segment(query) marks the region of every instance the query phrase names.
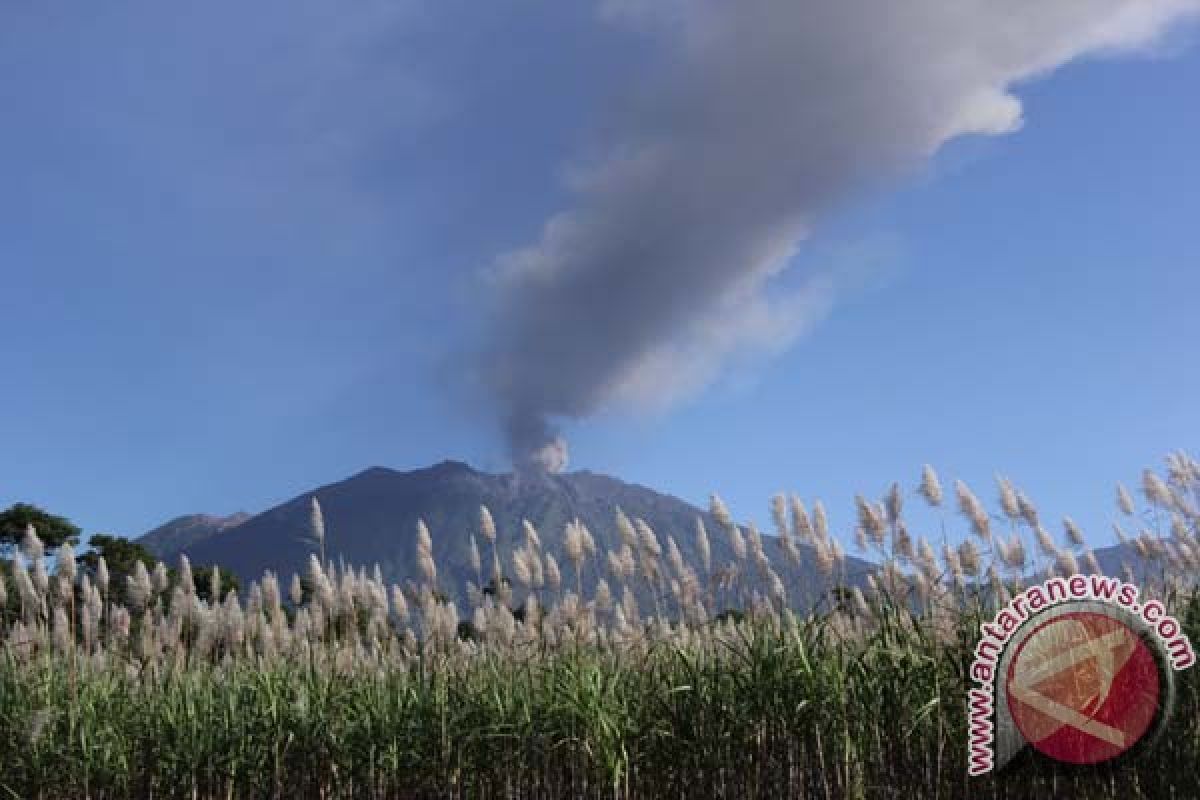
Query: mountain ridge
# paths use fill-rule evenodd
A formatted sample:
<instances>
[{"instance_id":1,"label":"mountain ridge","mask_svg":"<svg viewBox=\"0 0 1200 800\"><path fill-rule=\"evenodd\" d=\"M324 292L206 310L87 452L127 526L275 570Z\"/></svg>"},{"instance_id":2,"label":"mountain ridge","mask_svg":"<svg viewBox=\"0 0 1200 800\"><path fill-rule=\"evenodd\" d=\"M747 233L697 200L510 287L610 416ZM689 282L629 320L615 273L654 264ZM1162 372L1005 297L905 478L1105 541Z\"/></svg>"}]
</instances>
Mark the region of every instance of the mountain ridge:
<instances>
[{"instance_id":1,"label":"mountain ridge","mask_svg":"<svg viewBox=\"0 0 1200 800\"><path fill-rule=\"evenodd\" d=\"M376 465L301 493L258 514L213 515L192 513L173 519L136 539L160 559L171 562L184 553L196 564L219 564L237 573L247 584L269 569L282 577L304 570L314 546L307 541L311 496L320 499L327 528L326 552L330 560L368 567L378 564L387 582L417 580L416 522L423 519L432 533L440 587L462 600L467 581L486 584L492 551L479 532L479 506L488 506L499 528L498 551L505 574L510 575L513 550L523 542L522 521L528 519L537 529L545 550L555 555L570 586L575 579L561 546L565 522L578 517L593 531L598 552L585 572L587 588L606 575L603 561L607 551L621 547L614 520L617 507L633 518L641 518L655 531L665 551L668 537L673 537L687 562L695 567L700 562L695 543L695 519L702 519L708 532L714 566L733 561L732 548L718 522L708 512L670 494L585 469L567 473L488 473L457 460L449 459L407 471ZM787 568L777 537L763 534L764 548L784 581L789 597L805 603L814 599L814 589L829 582L814 569L812 548L804 545L800 570ZM1106 574L1120 575L1122 564L1131 563L1140 578L1147 568L1130 544L1097 548L1094 553ZM859 586L878 566L873 562L848 556L840 583ZM470 536L475 536L485 567L481 577L470 567Z\"/></svg>"},{"instance_id":2,"label":"mountain ridge","mask_svg":"<svg viewBox=\"0 0 1200 800\"><path fill-rule=\"evenodd\" d=\"M138 539L158 557L169 561L184 553L196 564L219 564L238 574L245 581L258 579L267 568L284 578L304 570L314 546L307 541L311 497L318 497L325 517L327 558L369 568L378 563L386 581L398 583L419 578L416 556L416 522L423 519L431 532L440 588L463 600L467 581L482 583L470 563L470 536L474 536L483 558L485 583L492 550L479 532L480 506L488 507L498 528L497 549L505 575L511 575L512 553L523 541L522 522L527 519L536 527L545 552L554 554L570 587L576 578L562 547L564 526L578 517L593 534L598 550L582 571L586 592L606 573L606 551L619 549L621 541L616 528L616 508L645 521L655 532L665 552L669 536L674 539L686 562L698 567L695 520L702 519L709 535L713 567L733 561L732 547L718 522L708 512L674 496L586 469L567 473L487 473L451 458L407 472L381 466L370 466L344 479L321 485L232 525L213 527L206 536L150 538L164 526ZM826 581L815 568L812 548L803 545L800 567L784 569L784 558L776 536L763 535L764 548L783 579L789 596L799 604L810 603ZM859 585L876 565L848 556L840 582Z\"/></svg>"},{"instance_id":3,"label":"mountain ridge","mask_svg":"<svg viewBox=\"0 0 1200 800\"><path fill-rule=\"evenodd\" d=\"M229 528L235 527L252 518L251 514L241 511L226 516L204 513L185 514L171 519L135 539L150 551L161 558L161 554L176 554L188 546Z\"/></svg>"}]
</instances>

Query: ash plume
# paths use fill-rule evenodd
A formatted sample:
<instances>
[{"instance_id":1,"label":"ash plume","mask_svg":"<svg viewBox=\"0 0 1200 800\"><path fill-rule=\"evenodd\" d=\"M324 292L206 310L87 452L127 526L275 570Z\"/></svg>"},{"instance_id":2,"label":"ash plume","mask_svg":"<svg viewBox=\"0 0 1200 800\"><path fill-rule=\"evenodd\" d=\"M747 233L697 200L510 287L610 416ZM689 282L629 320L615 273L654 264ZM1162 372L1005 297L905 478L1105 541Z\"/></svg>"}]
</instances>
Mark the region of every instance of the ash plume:
<instances>
[{"instance_id":1,"label":"ash plume","mask_svg":"<svg viewBox=\"0 0 1200 800\"><path fill-rule=\"evenodd\" d=\"M724 361L748 350L781 350L827 312L837 285L823 276L795 276L785 290L774 280L819 217L846 197L919 165L949 139L968 134L998 135L1018 129L1022 107L1012 88L1081 56L1133 50L1153 44L1173 23L1198 11L1196 0L911 0L907 2L766 0L610 0L600 6L600 19L643 38L663 56L627 93L599 159L569 169L573 206L547 219L537 242L499 258L490 271L489 345L479 354L478 372L501 415L516 464L565 467L565 447L553 421L584 417L614 405L666 405L709 382Z\"/></svg>"}]
</instances>

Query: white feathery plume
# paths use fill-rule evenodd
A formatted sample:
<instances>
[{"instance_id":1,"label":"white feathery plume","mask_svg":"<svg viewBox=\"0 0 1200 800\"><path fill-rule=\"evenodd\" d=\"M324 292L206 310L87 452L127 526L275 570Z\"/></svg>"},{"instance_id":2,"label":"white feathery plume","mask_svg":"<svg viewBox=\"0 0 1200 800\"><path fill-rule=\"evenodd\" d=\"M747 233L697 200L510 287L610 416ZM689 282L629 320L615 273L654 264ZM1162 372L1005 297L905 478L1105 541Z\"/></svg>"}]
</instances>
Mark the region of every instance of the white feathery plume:
<instances>
[{"instance_id":1,"label":"white feathery plume","mask_svg":"<svg viewBox=\"0 0 1200 800\"><path fill-rule=\"evenodd\" d=\"M69 653L73 648L73 640L71 628L66 612L63 608L59 607L54 610L53 619L53 644L56 651L62 654Z\"/></svg>"},{"instance_id":2,"label":"white feathery plume","mask_svg":"<svg viewBox=\"0 0 1200 800\"><path fill-rule=\"evenodd\" d=\"M524 548L517 548L512 555L514 571L514 575L521 584L526 587L530 586L532 582L532 570L530 565L529 558Z\"/></svg>"},{"instance_id":3,"label":"white feathery plume","mask_svg":"<svg viewBox=\"0 0 1200 800\"><path fill-rule=\"evenodd\" d=\"M1025 565L1027 561L1027 555L1025 546L1023 540L1018 533L1014 533L1004 550L1003 554L1001 557L1002 561L1009 567L1016 570L1022 569ZM996 543L998 548L1000 544L1001 540L998 536Z\"/></svg>"},{"instance_id":4,"label":"white feathery plume","mask_svg":"<svg viewBox=\"0 0 1200 800\"><path fill-rule=\"evenodd\" d=\"M1133 499L1127 488L1122 484L1118 483L1116 488L1117 504L1119 510L1124 514L1131 517L1135 512L1135 507Z\"/></svg>"},{"instance_id":5,"label":"white feathery plume","mask_svg":"<svg viewBox=\"0 0 1200 800\"><path fill-rule=\"evenodd\" d=\"M69 583L74 582L77 572L77 567L75 559L74 549L69 542L64 542L59 549L56 558L56 567L58 574L62 575Z\"/></svg>"},{"instance_id":6,"label":"white feathery plume","mask_svg":"<svg viewBox=\"0 0 1200 800\"><path fill-rule=\"evenodd\" d=\"M1194 479L1193 465L1190 458L1184 452L1168 453L1165 459L1167 465L1168 481L1178 487L1187 487Z\"/></svg>"},{"instance_id":7,"label":"white feathery plume","mask_svg":"<svg viewBox=\"0 0 1200 800\"><path fill-rule=\"evenodd\" d=\"M673 571L676 576L682 577L687 569L682 554L677 545L673 536L668 536L667 556L667 560Z\"/></svg>"},{"instance_id":8,"label":"white feathery plume","mask_svg":"<svg viewBox=\"0 0 1200 800\"><path fill-rule=\"evenodd\" d=\"M623 606L618 604L614 609L614 627L617 632L622 632L629 626Z\"/></svg>"},{"instance_id":9,"label":"white feathery plume","mask_svg":"<svg viewBox=\"0 0 1200 800\"><path fill-rule=\"evenodd\" d=\"M1067 550L1063 550L1058 555L1056 567L1061 575L1066 576L1077 574L1079 571L1078 563L1073 553Z\"/></svg>"},{"instance_id":10,"label":"white feathery plume","mask_svg":"<svg viewBox=\"0 0 1200 800\"><path fill-rule=\"evenodd\" d=\"M529 564L532 575L533 583L533 587L539 589L543 587L545 583L545 576L544 565L541 556L540 551L536 549L528 549Z\"/></svg>"},{"instance_id":11,"label":"white feathery plume","mask_svg":"<svg viewBox=\"0 0 1200 800\"><path fill-rule=\"evenodd\" d=\"M431 535L427 526L421 518L417 520L417 554L418 566L427 584L435 584L437 571L433 556L433 547Z\"/></svg>"},{"instance_id":12,"label":"white feathery plume","mask_svg":"<svg viewBox=\"0 0 1200 800\"><path fill-rule=\"evenodd\" d=\"M740 561L745 560L747 553L747 545L739 528L735 525L727 528L727 531L735 558Z\"/></svg>"},{"instance_id":13,"label":"white feathery plume","mask_svg":"<svg viewBox=\"0 0 1200 800\"><path fill-rule=\"evenodd\" d=\"M83 641L83 648L85 653L90 653L95 640L96 632L95 621L90 606L85 604L81 606L78 613L79 625Z\"/></svg>"},{"instance_id":14,"label":"white feathery plume","mask_svg":"<svg viewBox=\"0 0 1200 800\"><path fill-rule=\"evenodd\" d=\"M642 549L651 554L656 558L661 556L662 550L655 533L649 525L641 518L634 519L635 528L638 534Z\"/></svg>"},{"instance_id":15,"label":"white feathery plume","mask_svg":"<svg viewBox=\"0 0 1200 800\"><path fill-rule=\"evenodd\" d=\"M926 500L932 506L937 507L941 505L943 498L943 491L940 482L936 473L931 465L927 464L923 466L921 482L918 491Z\"/></svg>"},{"instance_id":16,"label":"white feathery plume","mask_svg":"<svg viewBox=\"0 0 1200 800\"><path fill-rule=\"evenodd\" d=\"M982 540L987 541L991 538L989 517L979 500L966 484L961 480L955 480L955 489L960 512L971 524L972 532Z\"/></svg>"},{"instance_id":17,"label":"white feathery plume","mask_svg":"<svg viewBox=\"0 0 1200 800\"><path fill-rule=\"evenodd\" d=\"M1170 526L1171 536L1179 542L1185 542L1191 534L1188 529L1183 516L1179 513L1173 511L1170 518Z\"/></svg>"},{"instance_id":18,"label":"white feathery plume","mask_svg":"<svg viewBox=\"0 0 1200 800\"><path fill-rule=\"evenodd\" d=\"M631 577L636 569L634 550L627 545L622 545L620 552L622 567L622 575L627 580Z\"/></svg>"},{"instance_id":19,"label":"white feathery plume","mask_svg":"<svg viewBox=\"0 0 1200 800\"><path fill-rule=\"evenodd\" d=\"M770 570L769 575L772 599L777 603L780 608L786 606L787 598L786 590L782 580L778 574Z\"/></svg>"},{"instance_id":20,"label":"white feathery plume","mask_svg":"<svg viewBox=\"0 0 1200 800\"><path fill-rule=\"evenodd\" d=\"M1142 492L1149 502L1153 505L1165 507L1172 505L1172 494L1169 488L1156 473L1151 470L1144 470L1142 477Z\"/></svg>"},{"instance_id":21,"label":"white feathery plume","mask_svg":"<svg viewBox=\"0 0 1200 800\"><path fill-rule=\"evenodd\" d=\"M1145 560L1150 558L1151 552L1148 542L1151 540L1144 534L1143 534L1136 537L1133 541L1133 546L1137 555L1142 559Z\"/></svg>"},{"instance_id":22,"label":"white feathery plume","mask_svg":"<svg viewBox=\"0 0 1200 800\"><path fill-rule=\"evenodd\" d=\"M924 572L916 572L912 577L911 581L914 592L916 596L923 604L927 603L930 595L930 583Z\"/></svg>"},{"instance_id":23,"label":"white feathery plume","mask_svg":"<svg viewBox=\"0 0 1200 800\"><path fill-rule=\"evenodd\" d=\"M496 539L496 526L492 515L489 509L485 505L480 505L480 525L481 533L487 541L494 544Z\"/></svg>"},{"instance_id":24,"label":"white feathery plume","mask_svg":"<svg viewBox=\"0 0 1200 800\"><path fill-rule=\"evenodd\" d=\"M965 574L972 577L978 576L980 569L980 555L976 546L973 541L968 539L963 541L958 550L959 561Z\"/></svg>"},{"instance_id":25,"label":"white feathery plume","mask_svg":"<svg viewBox=\"0 0 1200 800\"><path fill-rule=\"evenodd\" d=\"M607 554L607 565L610 573L618 580L623 579L623 562L619 552L611 550Z\"/></svg>"},{"instance_id":26,"label":"white feathery plume","mask_svg":"<svg viewBox=\"0 0 1200 800\"><path fill-rule=\"evenodd\" d=\"M475 536L471 534L470 538L469 557L470 568L475 572L477 576L482 574L482 562L480 553Z\"/></svg>"},{"instance_id":27,"label":"white feathery plume","mask_svg":"<svg viewBox=\"0 0 1200 800\"><path fill-rule=\"evenodd\" d=\"M195 586L190 561L184 553L180 555L179 580L178 585L189 597L195 593Z\"/></svg>"},{"instance_id":28,"label":"white feathery plume","mask_svg":"<svg viewBox=\"0 0 1200 800\"><path fill-rule=\"evenodd\" d=\"M52 580L53 594L54 598L57 603L66 603L72 592L72 584L63 573L56 572Z\"/></svg>"},{"instance_id":29,"label":"white feathery plume","mask_svg":"<svg viewBox=\"0 0 1200 800\"><path fill-rule=\"evenodd\" d=\"M784 494L780 493L775 495L771 498L770 508L777 535L782 539L787 538L790 534L787 518L787 502Z\"/></svg>"},{"instance_id":30,"label":"white feathery plume","mask_svg":"<svg viewBox=\"0 0 1200 800\"><path fill-rule=\"evenodd\" d=\"M28 560L33 561L38 559L44 557L44 546L41 540L38 536L35 527L31 524L27 524L20 547L20 551Z\"/></svg>"},{"instance_id":31,"label":"white feathery plume","mask_svg":"<svg viewBox=\"0 0 1200 800\"><path fill-rule=\"evenodd\" d=\"M924 536L919 536L917 546L917 557L923 569L927 571L936 568L937 559L936 554L932 546Z\"/></svg>"},{"instance_id":32,"label":"white feathery plume","mask_svg":"<svg viewBox=\"0 0 1200 800\"><path fill-rule=\"evenodd\" d=\"M309 554L306 570L307 578L314 586L329 575L334 573L336 569L335 565L331 564L326 565L322 563L316 554Z\"/></svg>"},{"instance_id":33,"label":"white feathery plume","mask_svg":"<svg viewBox=\"0 0 1200 800\"><path fill-rule=\"evenodd\" d=\"M789 533L786 537L781 539L781 547L788 563L794 566L798 566L801 560L801 554L793 536Z\"/></svg>"},{"instance_id":34,"label":"white feathery plume","mask_svg":"<svg viewBox=\"0 0 1200 800\"><path fill-rule=\"evenodd\" d=\"M579 569L584 555L585 544L582 529L577 519L567 522L564 531L564 552L577 571Z\"/></svg>"},{"instance_id":35,"label":"white feathery plume","mask_svg":"<svg viewBox=\"0 0 1200 800\"><path fill-rule=\"evenodd\" d=\"M1074 547L1078 547L1084 544L1085 538L1082 531L1070 516L1063 518L1063 524L1068 542Z\"/></svg>"},{"instance_id":36,"label":"white feathery plume","mask_svg":"<svg viewBox=\"0 0 1200 800\"><path fill-rule=\"evenodd\" d=\"M808 514L802 501L798 496L793 494L790 498L791 513L793 532L798 540L805 543L813 538L813 528Z\"/></svg>"},{"instance_id":37,"label":"white feathery plume","mask_svg":"<svg viewBox=\"0 0 1200 800\"><path fill-rule=\"evenodd\" d=\"M868 546L868 538L864 528L860 525L855 527L854 534L854 539L856 550L861 553L865 552Z\"/></svg>"},{"instance_id":38,"label":"white feathery plume","mask_svg":"<svg viewBox=\"0 0 1200 800\"><path fill-rule=\"evenodd\" d=\"M730 513L727 507L722 500L715 492L710 495L710 512L716 520L718 524L727 529L736 526Z\"/></svg>"},{"instance_id":39,"label":"white feathery plume","mask_svg":"<svg viewBox=\"0 0 1200 800\"><path fill-rule=\"evenodd\" d=\"M893 482L886 495L884 503L885 515L889 523L895 524L900 518L902 514L903 504L903 496L899 483Z\"/></svg>"},{"instance_id":40,"label":"white feathery plume","mask_svg":"<svg viewBox=\"0 0 1200 800\"><path fill-rule=\"evenodd\" d=\"M325 562L325 551L326 528L322 509L316 495L310 497L309 530L309 538L317 547L321 561Z\"/></svg>"},{"instance_id":41,"label":"white feathery plume","mask_svg":"<svg viewBox=\"0 0 1200 800\"><path fill-rule=\"evenodd\" d=\"M484 605L484 595L481 589L472 581L467 580L466 594L468 607L477 608Z\"/></svg>"},{"instance_id":42,"label":"white feathery plume","mask_svg":"<svg viewBox=\"0 0 1200 800\"><path fill-rule=\"evenodd\" d=\"M1020 504L1018 500L1017 492L1009 479L997 475L995 479L998 485L1000 506L1002 511L1011 521L1020 518L1021 514Z\"/></svg>"},{"instance_id":43,"label":"white feathery plume","mask_svg":"<svg viewBox=\"0 0 1200 800\"><path fill-rule=\"evenodd\" d=\"M754 523L750 522L746 527L746 535L750 551L756 559L763 553L763 547L761 535Z\"/></svg>"},{"instance_id":44,"label":"white feathery plume","mask_svg":"<svg viewBox=\"0 0 1200 800\"><path fill-rule=\"evenodd\" d=\"M541 543L540 538L534 525L527 519L522 519L522 526L527 545L532 550L541 550Z\"/></svg>"},{"instance_id":45,"label":"white feathery plume","mask_svg":"<svg viewBox=\"0 0 1200 800\"><path fill-rule=\"evenodd\" d=\"M279 609L281 597L278 581L273 572L267 570L263 576L261 585L264 608L273 615ZM212 572L215 591L212 595L215 604L219 591L219 587L218 568L213 566Z\"/></svg>"},{"instance_id":46,"label":"white feathery plume","mask_svg":"<svg viewBox=\"0 0 1200 800\"><path fill-rule=\"evenodd\" d=\"M407 621L409 614L408 605L404 594L401 588L398 584L393 584L391 588L391 599L392 611L402 623Z\"/></svg>"},{"instance_id":47,"label":"white feathery plume","mask_svg":"<svg viewBox=\"0 0 1200 800\"><path fill-rule=\"evenodd\" d=\"M871 616L871 609L860 587L856 586L852 588L852 599L854 608L857 615L864 618Z\"/></svg>"},{"instance_id":48,"label":"white feathery plume","mask_svg":"<svg viewBox=\"0 0 1200 800\"><path fill-rule=\"evenodd\" d=\"M855 500L858 516L859 525L875 545L883 545L886 531L886 521L878 514L876 509L860 494L856 494Z\"/></svg>"},{"instance_id":49,"label":"white feathery plume","mask_svg":"<svg viewBox=\"0 0 1200 800\"><path fill-rule=\"evenodd\" d=\"M1034 530L1039 549L1042 555L1046 557L1057 557L1058 549L1049 533L1043 526L1039 525Z\"/></svg>"},{"instance_id":50,"label":"white feathery plume","mask_svg":"<svg viewBox=\"0 0 1200 800\"><path fill-rule=\"evenodd\" d=\"M611 610L612 604L612 595L610 587L606 580L600 579L597 585L594 598L595 605L597 610L605 612Z\"/></svg>"},{"instance_id":51,"label":"white feathery plume","mask_svg":"<svg viewBox=\"0 0 1200 800\"><path fill-rule=\"evenodd\" d=\"M163 562L159 561L155 565L150 575L152 591L161 594L165 592L170 585L170 580L168 570L166 566Z\"/></svg>"},{"instance_id":52,"label":"white feathery plume","mask_svg":"<svg viewBox=\"0 0 1200 800\"><path fill-rule=\"evenodd\" d=\"M110 583L110 575L105 558L102 556L98 556L96 564L96 584L101 592L107 594Z\"/></svg>"},{"instance_id":53,"label":"white feathery plume","mask_svg":"<svg viewBox=\"0 0 1200 800\"><path fill-rule=\"evenodd\" d=\"M617 531L623 543L631 548L638 548L638 537L632 523L628 517L619 506L615 513Z\"/></svg>"},{"instance_id":54,"label":"white feathery plume","mask_svg":"<svg viewBox=\"0 0 1200 800\"><path fill-rule=\"evenodd\" d=\"M697 515L696 522L696 542L701 562L706 574L711 572L711 554L709 540L705 526L702 518Z\"/></svg>"},{"instance_id":55,"label":"white feathery plume","mask_svg":"<svg viewBox=\"0 0 1200 800\"><path fill-rule=\"evenodd\" d=\"M210 569L209 580L210 578L209 593L213 606L220 602L220 588L221 584L220 575L220 566L214 565ZM278 587L276 583L276 593L278 596Z\"/></svg>"},{"instance_id":56,"label":"white feathery plume","mask_svg":"<svg viewBox=\"0 0 1200 800\"><path fill-rule=\"evenodd\" d=\"M956 584L962 584L965 574L958 552L948 544L943 545L942 559L946 570L952 577Z\"/></svg>"},{"instance_id":57,"label":"white feathery plume","mask_svg":"<svg viewBox=\"0 0 1200 800\"><path fill-rule=\"evenodd\" d=\"M559 590L561 583L561 574L556 560L553 555L548 553L545 557L545 574L546 582L553 590Z\"/></svg>"},{"instance_id":58,"label":"white feathery plume","mask_svg":"<svg viewBox=\"0 0 1200 800\"><path fill-rule=\"evenodd\" d=\"M626 623L633 625L640 625L640 612L635 596L629 587L625 586L623 590L621 604L625 615Z\"/></svg>"},{"instance_id":59,"label":"white feathery plume","mask_svg":"<svg viewBox=\"0 0 1200 800\"><path fill-rule=\"evenodd\" d=\"M745 559L747 550L745 541L739 529L722 499L715 493L711 493L710 498L710 512L721 527L725 529L736 559L740 561Z\"/></svg>"},{"instance_id":60,"label":"white feathery plume","mask_svg":"<svg viewBox=\"0 0 1200 800\"><path fill-rule=\"evenodd\" d=\"M1017 500L1021 517L1031 528L1035 528L1039 523L1039 517L1036 507L1028 497L1022 492L1017 492Z\"/></svg>"},{"instance_id":61,"label":"white feathery plume","mask_svg":"<svg viewBox=\"0 0 1200 800\"><path fill-rule=\"evenodd\" d=\"M829 544L825 539L819 538L814 538L813 545L815 551L814 560L815 565L819 573L824 577L828 577L832 574L835 560Z\"/></svg>"},{"instance_id":62,"label":"white feathery plume","mask_svg":"<svg viewBox=\"0 0 1200 800\"><path fill-rule=\"evenodd\" d=\"M142 561L136 561L133 574L126 576L127 594L135 610L143 608L146 604L152 591L151 579Z\"/></svg>"},{"instance_id":63,"label":"white feathery plume","mask_svg":"<svg viewBox=\"0 0 1200 800\"><path fill-rule=\"evenodd\" d=\"M596 544L593 536L587 526L583 522L579 521L577 527L580 532L583 541L585 556L595 556L597 549Z\"/></svg>"},{"instance_id":64,"label":"white feathery plume","mask_svg":"<svg viewBox=\"0 0 1200 800\"><path fill-rule=\"evenodd\" d=\"M821 500L816 500L813 506L813 520L814 536L821 540L828 540L829 536L827 516L825 508Z\"/></svg>"},{"instance_id":65,"label":"white feathery plume","mask_svg":"<svg viewBox=\"0 0 1200 800\"><path fill-rule=\"evenodd\" d=\"M17 588L18 596L28 612L41 605L41 600L34 585L31 577L22 559L15 559L11 564L14 582Z\"/></svg>"},{"instance_id":66,"label":"white feathery plume","mask_svg":"<svg viewBox=\"0 0 1200 800\"><path fill-rule=\"evenodd\" d=\"M905 523L901 521L896 526L893 544L893 548L897 556L904 561L910 561L914 559L915 555L912 538Z\"/></svg>"}]
</instances>

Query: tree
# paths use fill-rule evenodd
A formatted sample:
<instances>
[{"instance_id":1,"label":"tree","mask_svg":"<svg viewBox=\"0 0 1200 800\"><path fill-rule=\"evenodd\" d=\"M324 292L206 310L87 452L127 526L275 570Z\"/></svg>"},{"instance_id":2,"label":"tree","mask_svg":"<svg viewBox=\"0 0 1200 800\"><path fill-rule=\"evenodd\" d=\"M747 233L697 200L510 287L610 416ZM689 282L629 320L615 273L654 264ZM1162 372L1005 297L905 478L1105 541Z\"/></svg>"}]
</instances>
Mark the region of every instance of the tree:
<instances>
[{"instance_id":1,"label":"tree","mask_svg":"<svg viewBox=\"0 0 1200 800\"><path fill-rule=\"evenodd\" d=\"M98 534L91 537L89 544L92 549L76 558L77 562L95 578L100 556L103 557L109 574L109 594L116 602L128 605L126 577L133 575L138 562L142 563L148 572L153 572L158 562L154 555L139 543L122 537L103 534ZM192 569L194 589L198 598L212 604L215 600L211 597L212 571L218 569L220 595L214 602L219 602L228 591L240 592L240 584L237 576L225 568L210 566L197 566ZM174 587L180 578L175 568L167 568L168 587Z\"/></svg>"},{"instance_id":2,"label":"tree","mask_svg":"<svg viewBox=\"0 0 1200 800\"><path fill-rule=\"evenodd\" d=\"M132 574L139 560L150 571L156 566L156 559L145 547L132 540L121 537L104 534L96 534L91 537L89 543L91 550L78 556L76 560L83 567L94 573L100 557L104 558L111 576L123 576Z\"/></svg>"},{"instance_id":3,"label":"tree","mask_svg":"<svg viewBox=\"0 0 1200 800\"><path fill-rule=\"evenodd\" d=\"M34 527L39 538L48 550L54 550L68 542L74 545L78 544L81 530L64 517L51 514L31 504L17 503L5 511L0 513L0 547L10 552L19 545L30 525Z\"/></svg>"},{"instance_id":4,"label":"tree","mask_svg":"<svg viewBox=\"0 0 1200 800\"><path fill-rule=\"evenodd\" d=\"M96 534L91 537L89 543L91 550L78 556L76 561L95 578L100 556L103 557L109 574L109 595L118 603L128 605L126 577L134 574L138 562L142 563L149 572L156 567L156 559L145 547L134 541L122 537L103 534Z\"/></svg>"},{"instance_id":5,"label":"tree","mask_svg":"<svg viewBox=\"0 0 1200 800\"><path fill-rule=\"evenodd\" d=\"M240 592L240 582L237 576L227 569L217 566L201 566L193 569L193 578L197 597L212 605L219 604L229 591ZM219 578L219 593L216 598L212 597L212 580L213 570L217 570Z\"/></svg>"}]
</instances>

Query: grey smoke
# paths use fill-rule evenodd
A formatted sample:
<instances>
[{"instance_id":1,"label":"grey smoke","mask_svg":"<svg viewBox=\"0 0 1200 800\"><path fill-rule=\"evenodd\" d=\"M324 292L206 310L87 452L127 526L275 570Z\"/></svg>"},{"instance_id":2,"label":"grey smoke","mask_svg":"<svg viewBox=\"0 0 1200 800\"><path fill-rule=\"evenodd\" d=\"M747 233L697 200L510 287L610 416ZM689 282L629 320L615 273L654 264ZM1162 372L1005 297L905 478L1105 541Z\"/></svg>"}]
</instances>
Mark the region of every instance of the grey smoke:
<instances>
[{"instance_id":1,"label":"grey smoke","mask_svg":"<svg viewBox=\"0 0 1200 800\"><path fill-rule=\"evenodd\" d=\"M708 382L725 360L741 351L783 348L828 310L836 287L827 276L797 276L799 285L782 291L773 280L822 214L849 195L920 164L949 139L966 134L1005 134L1021 126L1021 105L1011 88L1083 55L1132 50L1151 44L1176 21L1197 11L1197 0L837 0L611 0L600 7L604 23L624 26L666 53L661 69L632 86L604 158L569 170L574 206L548 219L536 243L500 257L491 272L490 344L480 358L480 371L493 402L498 404L516 464L562 469L567 450L553 423L560 418L581 418L617 404L665 405Z\"/></svg>"}]
</instances>

